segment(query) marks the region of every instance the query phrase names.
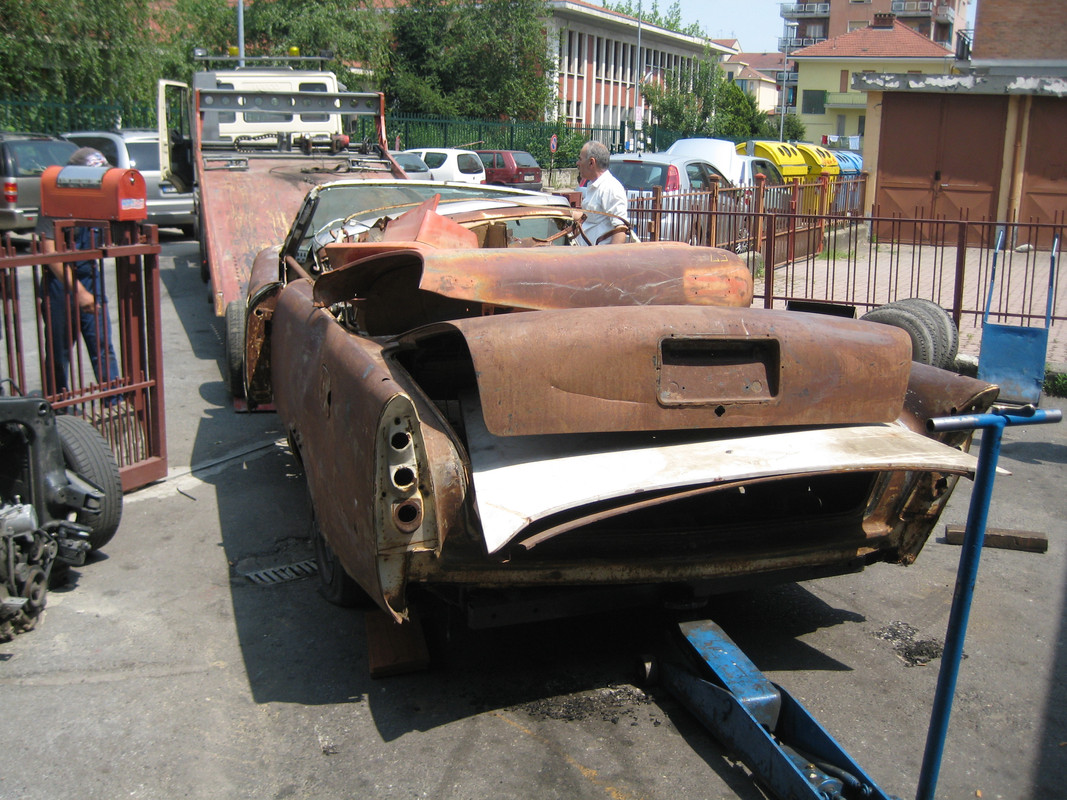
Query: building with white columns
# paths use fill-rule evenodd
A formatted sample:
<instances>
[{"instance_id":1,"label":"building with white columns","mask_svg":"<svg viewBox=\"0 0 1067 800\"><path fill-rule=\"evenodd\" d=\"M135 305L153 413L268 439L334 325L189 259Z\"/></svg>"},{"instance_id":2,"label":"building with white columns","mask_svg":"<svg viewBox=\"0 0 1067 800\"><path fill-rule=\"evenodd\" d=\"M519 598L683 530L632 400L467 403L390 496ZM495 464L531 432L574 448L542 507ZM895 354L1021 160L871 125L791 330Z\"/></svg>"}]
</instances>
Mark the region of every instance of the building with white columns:
<instances>
[{"instance_id":1,"label":"building with white columns","mask_svg":"<svg viewBox=\"0 0 1067 800\"><path fill-rule=\"evenodd\" d=\"M549 110L548 119L560 118L573 126L618 128L623 122L631 123L640 116L640 97L635 88L639 83L662 79L668 73L692 68L700 59L721 60L724 56L738 52L733 44L673 32L581 0L548 0L549 19L546 24L550 52L557 53L553 84L557 94L557 108Z\"/></svg>"}]
</instances>

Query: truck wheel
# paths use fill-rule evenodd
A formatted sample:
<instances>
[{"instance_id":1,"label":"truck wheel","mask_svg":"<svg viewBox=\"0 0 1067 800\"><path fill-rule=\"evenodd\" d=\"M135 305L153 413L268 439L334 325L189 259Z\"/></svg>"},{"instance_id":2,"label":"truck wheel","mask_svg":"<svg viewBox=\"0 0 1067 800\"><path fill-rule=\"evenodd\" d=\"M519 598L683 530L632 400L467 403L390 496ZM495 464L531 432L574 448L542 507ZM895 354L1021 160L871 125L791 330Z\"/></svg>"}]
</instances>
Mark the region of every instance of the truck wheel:
<instances>
[{"instance_id":1,"label":"truck wheel","mask_svg":"<svg viewBox=\"0 0 1067 800\"><path fill-rule=\"evenodd\" d=\"M99 514L78 512L75 521L90 528L89 543L93 550L100 549L113 538L121 519L123 499L121 480L116 460L106 440L84 419L71 415L58 415L55 419L67 468L77 473L104 494Z\"/></svg>"},{"instance_id":2,"label":"truck wheel","mask_svg":"<svg viewBox=\"0 0 1067 800\"><path fill-rule=\"evenodd\" d=\"M244 371L244 357L246 310L244 303L239 301L232 301L227 305L225 318L226 332L226 361L227 371L226 376L227 384L231 394L235 398L245 398Z\"/></svg>"},{"instance_id":3,"label":"truck wheel","mask_svg":"<svg viewBox=\"0 0 1067 800\"><path fill-rule=\"evenodd\" d=\"M895 326L903 330L909 335L912 345L912 360L929 365L933 364L934 352L934 344L932 335L924 321L911 308L885 305L876 308L861 317L862 320Z\"/></svg>"},{"instance_id":4,"label":"truck wheel","mask_svg":"<svg viewBox=\"0 0 1067 800\"><path fill-rule=\"evenodd\" d=\"M942 352L935 365L943 369L953 369L958 352L959 340L959 333L949 312L935 302L924 298L914 297L898 301L890 305L912 309L925 319L932 334L936 345L942 341Z\"/></svg>"}]
</instances>

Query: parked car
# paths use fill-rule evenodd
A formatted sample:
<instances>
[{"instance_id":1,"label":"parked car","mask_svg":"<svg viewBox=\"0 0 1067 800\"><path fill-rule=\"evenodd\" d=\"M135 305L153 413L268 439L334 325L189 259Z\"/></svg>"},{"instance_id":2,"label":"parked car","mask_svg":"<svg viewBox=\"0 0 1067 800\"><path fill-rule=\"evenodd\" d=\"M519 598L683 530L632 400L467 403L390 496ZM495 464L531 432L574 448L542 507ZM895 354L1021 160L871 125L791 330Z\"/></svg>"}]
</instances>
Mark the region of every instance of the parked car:
<instances>
[{"instance_id":1,"label":"parked car","mask_svg":"<svg viewBox=\"0 0 1067 800\"><path fill-rule=\"evenodd\" d=\"M65 165L78 146L48 134L24 133L0 131L0 179L3 185L3 200L0 204L0 231L32 230L36 226L40 207L40 193L41 175L48 166Z\"/></svg>"},{"instance_id":2,"label":"parked car","mask_svg":"<svg viewBox=\"0 0 1067 800\"><path fill-rule=\"evenodd\" d=\"M409 177L414 180L432 180L432 176L428 166L422 158L417 154L413 152L401 152L393 154L394 159Z\"/></svg>"},{"instance_id":3,"label":"parked car","mask_svg":"<svg viewBox=\"0 0 1067 800\"><path fill-rule=\"evenodd\" d=\"M400 623L414 604L431 596L458 607L471 625L505 624L515 619L581 613L611 605L684 602L693 607L718 592L857 571L874 562L912 562L936 524L959 475L974 473L968 432L928 433L928 417L986 411L998 391L989 384L912 362L909 336L895 327L839 317L751 307L752 275L740 258L724 250L664 242L569 248L583 214L544 196L491 187L352 181L312 188L285 241L257 254L248 291L245 343L248 404L273 403L308 482L319 580L328 599L345 605L369 598Z\"/></svg>"},{"instance_id":4,"label":"parked car","mask_svg":"<svg viewBox=\"0 0 1067 800\"><path fill-rule=\"evenodd\" d=\"M632 227L642 241L656 239L686 242L693 244L708 244L708 219L699 213L712 210L712 199L709 193L716 179L721 189L732 189L732 183L725 175L707 160L689 155L662 153L613 154L610 163L611 172L624 186L630 199ZM718 210L737 209L737 203L725 196ZM652 196L656 187L662 190L660 207L654 210Z\"/></svg>"},{"instance_id":5,"label":"parked car","mask_svg":"<svg viewBox=\"0 0 1067 800\"><path fill-rule=\"evenodd\" d=\"M754 184L754 176L758 173L765 174L768 185L780 185L784 182L781 173L772 161L762 156L749 156L738 153L735 143L729 140L710 138L690 138L676 140L665 152L674 155L696 157L708 161L735 186L750 186Z\"/></svg>"},{"instance_id":6,"label":"parked car","mask_svg":"<svg viewBox=\"0 0 1067 800\"><path fill-rule=\"evenodd\" d=\"M737 156L741 166L741 173L735 185L748 187L755 185L755 178L757 174L764 174L766 181L766 185L774 187L785 185L785 180L777 166L771 160L758 156Z\"/></svg>"},{"instance_id":7,"label":"parked car","mask_svg":"<svg viewBox=\"0 0 1067 800\"><path fill-rule=\"evenodd\" d=\"M542 169L532 155L525 151L511 150L478 150L477 152L485 167L486 183L536 191L540 191L543 187L542 176Z\"/></svg>"},{"instance_id":8,"label":"parked car","mask_svg":"<svg viewBox=\"0 0 1067 800\"><path fill-rule=\"evenodd\" d=\"M79 146L87 146L97 148L114 167L137 169L145 179L148 211L147 222L161 227L178 228L189 238L196 234L193 193L180 193L170 181L162 180L160 172L158 131L152 130L128 129L115 131L80 131L65 134L65 138Z\"/></svg>"},{"instance_id":9,"label":"parked car","mask_svg":"<svg viewBox=\"0 0 1067 800\"><path fill-rule=\"evenodd\" d=\"M432 179L438 181L455 181L475 183L484 183L486 178L485 170L481 160L475 152L468 150L444 148L430 148L428 149L410 149L403 152L415 153L424 161L431 171Z\"/></svg>"}]
</instances>

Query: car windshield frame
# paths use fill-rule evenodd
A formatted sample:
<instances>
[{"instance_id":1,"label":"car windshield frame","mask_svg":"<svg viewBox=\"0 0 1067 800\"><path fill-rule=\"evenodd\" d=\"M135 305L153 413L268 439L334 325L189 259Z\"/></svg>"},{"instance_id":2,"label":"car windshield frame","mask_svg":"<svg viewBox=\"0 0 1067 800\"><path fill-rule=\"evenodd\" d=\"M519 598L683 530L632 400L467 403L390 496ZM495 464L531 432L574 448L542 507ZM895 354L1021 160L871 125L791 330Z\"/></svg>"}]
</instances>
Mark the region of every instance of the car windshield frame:
<instances>
[{"instance_id":1,"label":"car windshield frame","mask_svg":"<svg viewBox=\"0 0 1067 800\"><path fill-rule=\"evenodd\" d=\"M444 183L413 181L399 181L388 183L378 183L355 181L325 184L312 191L298 214L284 248L285 253L295 254L307 248L319 230L333 222L348 219L357 220L369 226L383 217L393 218L413 209L435 195L440 195L439 206L447 208L448 204L468 200L494 200L522 205L553 205L546 201L537 202L537 195L523 195L483 184L467 183Z\"/></svg>"}]
</instances>

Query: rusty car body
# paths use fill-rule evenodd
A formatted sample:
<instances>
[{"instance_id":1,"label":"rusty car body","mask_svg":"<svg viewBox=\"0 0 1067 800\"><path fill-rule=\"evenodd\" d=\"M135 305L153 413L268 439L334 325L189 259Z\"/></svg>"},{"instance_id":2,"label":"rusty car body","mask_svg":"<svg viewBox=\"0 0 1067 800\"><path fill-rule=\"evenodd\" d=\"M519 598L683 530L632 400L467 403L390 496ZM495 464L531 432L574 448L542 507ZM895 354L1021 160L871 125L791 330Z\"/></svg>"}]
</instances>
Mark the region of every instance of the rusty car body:
<instances>
[{"instance_id":1,"label":"rusty car body","mask_svg":"<svg viewBox=\"0 0 1067 800\"><path fill-rule=\"evenodd\" d=\"M753 279L739 257L727 251L678 243L637 243L595 248L571 246L583 214L546 196L480 187L361 182L312 189L285 243L258 254L248 293L245 380L249 404L274 404L308 479L321 577L328 596L341 603L358 587L399 622L407 618L416 585L463 607L472 626L654 599L699 602L715 592L856 571L878 561L910 563L922 548L958 478L975 470L966 434L927 435L924 422L934 416L987 410L997 387L910 361L909 338L897 328L837 317L751 308Z\"/></svg>"}]
</instances>

